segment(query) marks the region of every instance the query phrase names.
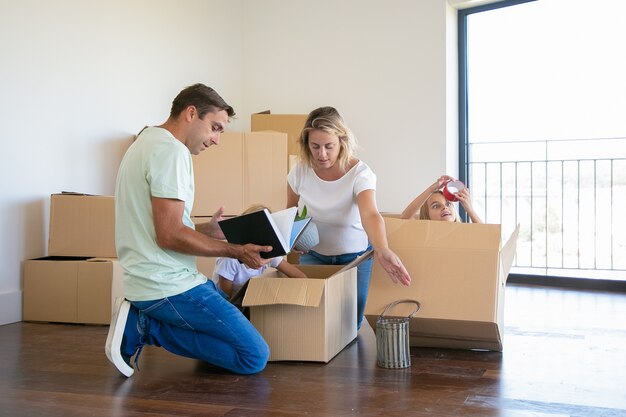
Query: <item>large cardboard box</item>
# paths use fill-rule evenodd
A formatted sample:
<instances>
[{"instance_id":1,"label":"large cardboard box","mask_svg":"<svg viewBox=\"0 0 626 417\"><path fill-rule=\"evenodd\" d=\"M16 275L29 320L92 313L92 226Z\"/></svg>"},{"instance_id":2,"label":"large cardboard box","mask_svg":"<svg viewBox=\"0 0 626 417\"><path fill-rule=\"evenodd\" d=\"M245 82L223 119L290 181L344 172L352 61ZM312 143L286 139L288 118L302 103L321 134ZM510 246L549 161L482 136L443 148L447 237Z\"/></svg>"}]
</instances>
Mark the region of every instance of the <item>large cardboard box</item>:
<instances>
[{"instance_id":1,"label":"large cardboard box","mask_svg":"<svg viewBox=\"0 0 626 417\"><path fill-rule=\"evenodd\" d=\"M192 216L211 216L220 206L225 205L225 215L238 215L252 204L264 204L272 210L284 209L286 205L286 197L288 165L287 150L287 134L279 132L226 132L222 134L218 149L211 149L193 156L195 185L195 198Z\"/></svg>"},{"instance_id":2,"label":"large cardboard box","mask_svg":"<svg viewBox=\"0 0 626 417\"><path fill-rule=\"evenodd\" d=\"M274 131L283 132L288 134L288 155L299 155L299 150L297 142L308 116L303 114L272 114L268 109L267 111L256 113L251 115L251 131Z\"/></svg>"},{"instance_id":3,"label":"large cardboard box","mask_svg":"<svg viewBox=\"0 0 626 417\"><path fill-rule=\"evenodd\" d=\"M74 256L116 258L115 244L115 204L113 196L100 196L70 193L51 194L48 252L49 256Z\"/></svg>"},{"instance_id":4,"label":"large cardboard box","mask_svg":"<svg viewBox=\"0 0 626 417\"><path fill-rule=\"evenodd\" d=\"M28 321L35 321L98 324L109 324L115 298L123 295L123 271L117 259L93 258L46 257L25 261L23 267L23 320Z\"/></svg>"},{"instance_id":5,"label":"large cardboard box","mask_svg":"<svg viewBox=\"0 0 626 417\"><path fill-rule=\"evenodd\" d=\"M250 319L252 323L262 335L270 347L270 361L307 361L328 362L357 336L356 319L356 268L352 267L299 265L308 278L287 278L275 270L249 280L243 303L244 306L250 307Z\"/></svg>"},{"instance_id":6,"label":"large cardboard box","mask_svg":"<svg viewBox=\"0 0 626 417\"><path fill-rule=\"evenodd\" d=\"M376 330L376 320L388 304L398 299L413 299L421 302L421 308L410 322L410 345L415 346L490 350L501 351L503 347L504 305L505 283L514 258L518 229L513 233L504 246L501 246L501 226L493 224L474 224L419 220L403 220L384 216L390 248L400 257L412 278L410 287L393 284L379 264L374 262L365 314L372 328ZM394 316L408 316L414 308L414 304L403 304L386 314Z\"/></svg>"}]
</instances>

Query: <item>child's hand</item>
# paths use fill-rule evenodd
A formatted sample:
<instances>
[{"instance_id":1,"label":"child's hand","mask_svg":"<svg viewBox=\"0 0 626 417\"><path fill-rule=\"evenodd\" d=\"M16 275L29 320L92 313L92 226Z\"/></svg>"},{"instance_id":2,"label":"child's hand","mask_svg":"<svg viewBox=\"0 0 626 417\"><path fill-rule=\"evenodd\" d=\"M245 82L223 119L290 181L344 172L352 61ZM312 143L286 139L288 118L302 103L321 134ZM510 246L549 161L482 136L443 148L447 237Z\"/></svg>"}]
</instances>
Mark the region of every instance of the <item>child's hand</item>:
<instances>
[{"instance_id":1,"label":"child's hand","mask_svg":"<svg viewBox=\"0 0 626 417\"><path fill-rule=\"evenodd\" d=\"M455 178L451 176L447 175L442 175L432 184L431 189L433 193L441 189L447 182L451 181L455 181Z\"/></svg>"},{"instance_id":2,"label":"child's hand","mask_svg":"<svg viewBox=\"0 0 626 417\"><path fill-rule=\"evenodd\" d=\"M471 196L468 189L466 188L465 188L460 191L455 194L455 195L463 207L467 210L467 209L472 207Z\"/></svg>"},{"instance_id":3,"label":"child's hand","mask_svg":"<svg viewBox=\"0 0 626 417\"><path fill-rule=\"evenodd\" d=\"M224 206L220 206L216 212L213 215L210 222L208 228L208 235L213 238L218 239L224 240L225 238L223 232L218 223L219 221L223 220Z\"/></svg>"}]
</instances>

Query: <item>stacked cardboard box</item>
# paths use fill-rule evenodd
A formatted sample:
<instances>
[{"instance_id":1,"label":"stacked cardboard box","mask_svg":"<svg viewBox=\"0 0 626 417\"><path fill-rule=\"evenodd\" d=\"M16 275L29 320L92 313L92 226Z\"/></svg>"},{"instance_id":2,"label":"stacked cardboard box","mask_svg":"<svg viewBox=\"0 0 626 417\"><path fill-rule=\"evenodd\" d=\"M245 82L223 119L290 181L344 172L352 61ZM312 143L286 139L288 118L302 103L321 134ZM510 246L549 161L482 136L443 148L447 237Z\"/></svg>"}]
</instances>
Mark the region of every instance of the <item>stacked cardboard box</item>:
<instances>
[{"instance_id":1,"label":"stacked cardboard box","mask_svg":"<svg viewBox=\"0 0 626 417\"><path fill-rule=\"evenodd\" d=\"M49 256L25 261L23 267L24 298L23 303L23 319L29 321L38 321L101 324L109 324L114 299L123 294L122 270L116 258L114 236L114 196L96 196L66 193L51 195L50 222L48 249Z\"/></svg>"},{"instance_id":2,"label":"stacked cardboard box","mask_svg":"<svg viewBox=\"0 0 626 417\"><path fill-rule=\"evenodd\" d=\"M375 330L378 317L391 302L402 299L413 299L421 302L421 308L410 321L410 345L415 346L490 350L501 351L503 347L504 301L506 279L513 262L519 228L514 231L505 244L501 246L501 226L493 224L472 224L417 220L405 220L384 216L390 248L401 258L412 278L410 287L393 284L379 264L375 261L365 313L369 323ZM410 315L414 304L397 305L388 315L401 317Z\"/></svg>"},{"instance_id":3,"label":"stacked cardboard box","mask_svg":"<svg viewBox=\"0 0 626 417\"><path fill-rule=\"evenodd\" d=\"M200 256L196 257L197 270L206 276L211 280L214 270L217 257L207 257ZM196 217L192 217L194 224L207 223L211 221L212 216L200 216Z\"/></svg>"},{"instance_id":4,"label":"stacked cardboard box","mask_svg":"<svg viewBox=\"0 0 626 417\"><path fill-rule=\"evenodd\" d=\"M299 148L297 142L308 116L305 114L271 114L270 110L251 114L251 129L253 132L262 131L273 131L282 132L287 134L288 170L289 172L297 160L299 152ZM299 256L292 252L288 257L289 262L294 264L299 262Z\"/></svg>"},{"instance_id":5,"label":"stacked cardboard box","mask_svg":"<svg viewBox=\"0 0 626 417\"><path fill-rule=\"evenodd\" d=\"M273 131L271 132L226 132L222 134L218 149L205 151L194 157L195 197L192 213L194 222L199 223L210 221L212 215L222 204L225 209L224 216L239 215L252 204L263 204L275 212L286 207L287 172L288 167L287 156L287 133ZM197 257L198 270L209 278L213 275L216 257Z\"/></svg>"},{"instance_id":6,"label":"stacked cardboard box","mask_svg":"<svg viewBox=\"0 0 626 417\"><path fill-rule=\"evenodd\" d=\"M286 195L288 166L287 151L287 134L279 132L225 132L221 137L219 149L206 151L194 156L195 197L192 216L211 216L221 205L225 207L225 215L238 215L252 204L263 204L275 211L286 208Z\"/></svg>"},{"instance_id":7,"label":"stacked cardboard box","mask_svg":"<svg viewBox=\"0 0 626 417\"><path fill-rule=\"evenodd\" d=\"M251 129L253 132L260 131L272 131L283 132L288 135L288 143L287 150L289 156L298 155L299 151L297 141L300 135L306 121L308 115L300 114L272 114L268 109L267 111L256 113L251 115Z\"/></svg>"}]
</instances>

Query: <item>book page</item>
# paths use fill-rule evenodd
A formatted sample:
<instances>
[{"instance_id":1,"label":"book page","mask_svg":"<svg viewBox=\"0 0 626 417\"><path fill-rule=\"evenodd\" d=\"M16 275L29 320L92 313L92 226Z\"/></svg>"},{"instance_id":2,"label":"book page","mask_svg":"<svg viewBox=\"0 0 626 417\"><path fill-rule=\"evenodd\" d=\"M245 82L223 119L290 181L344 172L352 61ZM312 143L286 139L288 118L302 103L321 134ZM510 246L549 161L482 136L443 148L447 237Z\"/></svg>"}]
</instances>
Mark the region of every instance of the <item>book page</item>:
<instances>
[{"instance_id":1,"label":"book page","mask_svg":"<svg viewBox=\"0 0 626 417\"><path fill-rule=\"evenodd\" d=\"M291 249L290 240L291 232L297 211L297 207L291 207L277 212L271 213L271 216L277 229L278 229L281 238L287 253Z\"/></svg>"},{"instance_id":2,"label":"book page","mask_svg":"<svg viewBox=\"0 0 626 417\"><path fill-rule=\"evenodd\" d=\"M291 249L296 241L300 236L303 230L309 223L312 219L310 218L305 218L307 219L302 219L294 222L291 233L290 238L290 249Z\"/></svg>"}]
</instances>

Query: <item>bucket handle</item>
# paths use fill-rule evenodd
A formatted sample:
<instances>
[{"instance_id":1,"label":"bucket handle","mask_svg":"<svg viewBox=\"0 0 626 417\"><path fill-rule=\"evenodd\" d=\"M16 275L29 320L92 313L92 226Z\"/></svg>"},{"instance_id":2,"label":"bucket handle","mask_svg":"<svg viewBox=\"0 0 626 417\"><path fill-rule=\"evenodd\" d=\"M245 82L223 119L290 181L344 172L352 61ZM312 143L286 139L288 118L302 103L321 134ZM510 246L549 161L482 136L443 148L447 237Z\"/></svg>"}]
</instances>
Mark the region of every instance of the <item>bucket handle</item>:
<instances>
[{"instance_id":1,"label":"bucket handle","mask_svg":"<svg viewBox=\"0 0 626 417\"><path fill-rule=\"evenodd\" d=\"M403 303L412 303L416 305L416 307L414 311L408 316L406 317L411 318L418 312L419 308L420 310L421 304L416 300L408 299L405 299L401 300L397 300L388 304L386 308L384 310L379 317L379 318L383 318L387 312L387 311L391 309L397 305Z\"/></svg>"}]
</instances>

